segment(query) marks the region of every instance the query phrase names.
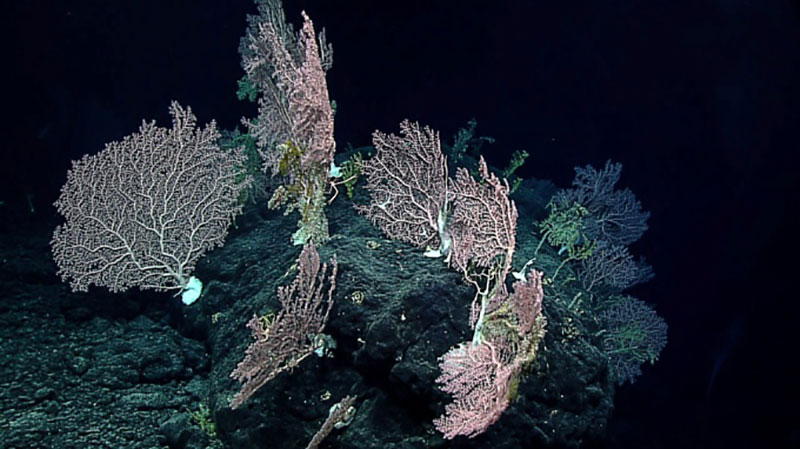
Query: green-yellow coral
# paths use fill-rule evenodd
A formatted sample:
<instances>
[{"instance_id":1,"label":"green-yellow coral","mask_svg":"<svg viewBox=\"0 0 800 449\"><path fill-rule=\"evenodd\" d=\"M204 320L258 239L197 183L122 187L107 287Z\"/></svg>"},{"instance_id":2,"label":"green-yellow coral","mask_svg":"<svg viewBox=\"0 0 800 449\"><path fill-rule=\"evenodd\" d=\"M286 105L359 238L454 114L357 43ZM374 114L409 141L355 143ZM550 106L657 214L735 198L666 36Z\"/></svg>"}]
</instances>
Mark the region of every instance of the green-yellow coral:
<instances>
[{"instance_id":1,"label":"green-yellow coral","mask_svg":"<svg viewBox=\"0 0 800 449\"><path fill-rule=\"evenodd\" d=\"M306 193L302 200L304 204L302 209L301 218L298 222L298 229L292 236L294 245L303 245L309 240L313 240L316 244L321 244L325 242L329 239L328 228L328 220L324 213L324 208L326 201L324 186L317 186L313 181L308 183Z\"/></svg>"},{"instance_id":2,"label":"green-yellow coral","mask_svg":"<svg viewBox=\"0 0 800 449\"><path fill-rule=\"evenodd\" d=\"M200 427L209 437L214 438L217 436L215 424L211 417L210 409L204 404L200 404L198 410L189 412L194 423Z\"/></svg>"},{"instance_id":3,"label":"green-yellow coral","mask_svg":"<svg viewBox=\"0 0 800 449\"><path fill-rule=\"evenodd\" d=\"M287 141L284 145L279 146L279 150L283 151L283 154L279 162L279 174L285 177L292 175L296 175L304 152L302 148L291 141Z\"/></svg>"},{"instance_id":4,"label":"green-yellow coral","mask_svg":"<svg viewBox=\"0 0 800 449\"><path fill-rule=\"evenodd\" d=\"M568 262L572 261L588 259L593 253L596 248L597 244L596 240L589 241L582 235L584 243L581 245L572 244L567 249L568 253L568 257L563 260L556 270L552 278L554 281L562 267Z\"/></svg>"},{"instance_id":5,"label":"green-yellow coral","mask_svg":"<svg viewBox=\"0 0 800 449\"><path fill-rule=\"evenodd\" d=\"M509 178L518 168L522 166L529 155L528 151L522 150L518 150L513 153L508 166L504 171L503 174L504 177Z\"/></svg>"},{"instance_id":6,"label":"green-yellow coral","mask_svg":"<svg viewBox=\"0 0 800 449\"><path fill-rule=\"evenodd\" d=\"M261 159L258 153L256 146L255 138L248 133L242 133L237 127L231 131L227 130L222 131L218 144L222 150L228 151L241 148L246 157L243 167L235 180L237 183L242 182L249 177L255 179L261 171ZM247 195L252 195L252 191L243 191L240 201L245 202Z\"/></svg>"},{"instance_id":7,"label":"green-yellow coral","mask_svg":"<svg viewBox=\"0 0 800 449\"><path fill-rule=\"evenodd\" d=\"M509 195L515 192L521 183L522 182L522 178L518 176L513 176L513 174L518 168L522 166L529 155L528 151L522 150L518 150L513 153L508 166L503 172L503 176L510 181L510 188Z\"/></svg>"},{"instance_id":8,"label":"green-yellow coral","mask_svg":"<svg viewBox=\"0 0 800 449\"><path fill-rule=\"evenodd\" d=\"M256 87L249 78L245 74L241 79L237 81L237 87L236 95L239 100L244 100L246 99L251 102L255 102L257 98L258 92Z\"/></svg>"},{"instance_id":9,"label":"green-yellow coral","mask_svg":"<svg viewBox=\"0 0 800 449\"><path fill-rule=\"evenodd\" d=\"M552 201L547 206L551 211L549 215L546 219L539 223L539 227L542 234L540 241L534 253L537 254L542 245L545 240L555 247L560 247L559 254L565 251L569 251L582 239L582 232L585 226L584 219L589 213L587 209L575 201L570 206L559 205Z\"/></svg>"},{"instance_id":10,"label":"green-yellow coral","mask_svg":"<svg viewBox=\"0 0 800 449\"><path fill-rule=\"evenodd\" d=\"M341 172L343 181L341 182L345 185L348 199L352 199L354 193L354 189L362 170L363 159L360 153L356 152L347 160L343 163Z\"/></svg>"},{"instance_id":11,"label":"green-yellow coral","mask_svg":"<svg viewBox=\"0 0 800 449\"><path fill-rule=\"evenodd\" d=\"M297 245L303 245L310 239L318 243L322 243L328 240L328 223L324 213L324 208L326 204L325 189L328 183L328 167L320 165L304 169L302 165L302 160L306 150L292 141L288 141L278 147L283 152L279 164L279 174L286 180L285 184L278 187L269 202L269 207L273 209L286 205L284 215L296 211L300 212L301 217L298 223L298 231L293 234L293 243Z\"/></svg>"},{"instance_id":12,"label":"green-yellow coral","mask_svg":"<svg viewBox=\"0 0 800 449\"><path fill-rule=\"evenodd\" d=\"M585 226L584 218L589 215L588 210L580 204L576 202L566 205L552 201L547 205L551 212L546 219L539 223L541 238L534 253L536 255L545 241L551 245L559 248L558 254L562 255L566 251L568 256L560 263L552 277L554 281L565 264L571 261L587 259L592 255L597 245L596 241L590 241L583 233Z\"/></svg>"}]
</instances>

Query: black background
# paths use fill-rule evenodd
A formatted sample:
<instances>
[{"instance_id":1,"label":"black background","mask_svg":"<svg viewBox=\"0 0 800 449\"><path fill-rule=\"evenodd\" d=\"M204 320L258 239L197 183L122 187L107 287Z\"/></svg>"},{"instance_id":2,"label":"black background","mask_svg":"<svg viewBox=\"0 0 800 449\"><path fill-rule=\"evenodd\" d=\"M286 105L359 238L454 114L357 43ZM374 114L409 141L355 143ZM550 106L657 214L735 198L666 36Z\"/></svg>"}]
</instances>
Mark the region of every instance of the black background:
<instances>
[{"instance_id":1,"label":"black background","mask_svg":"<svg viewBox=\"0 0 800 449\"><path fill-rule=\"evenodd\" d=\"M336 139L339 146L368 144L374 128L393 133L403 118L421 121L449 138L473 116L478 121L478 134L497 138L484 152L490 163L504 167L512 150L525 149L532 155L519 174L569 185L575 164L601 166L608 157L624 164L621 186L630 188L652 214L649 231L633 248L655 267L656 279L633 293L654 305L670 326L669 343L658 362L636 384L619 389L609 443L621 447L726 447L771 444L765 447L800 445L797 355L797 258L798 130L800 126L800 8L791 2L730 0L616 1L371 1L286 1L287 20L299 25L303 8L334 44L334 65L328 76L330 95L337 102ZM237 49L247 14L256 11L251 1L5 1L3 40L4 107L0 196L5 231L30 220L55 220L52 205L72 161L136 130L143 118L169 126L168 104L174 99L192 107L202 123L215 118L224 129L234 127L242 116L254 116L255 106L235 99L236 81L242 76ZM31 201L37 213L27 213ZM715 363L719 369L711 385Z\"/></svg>"}]
</instances>

